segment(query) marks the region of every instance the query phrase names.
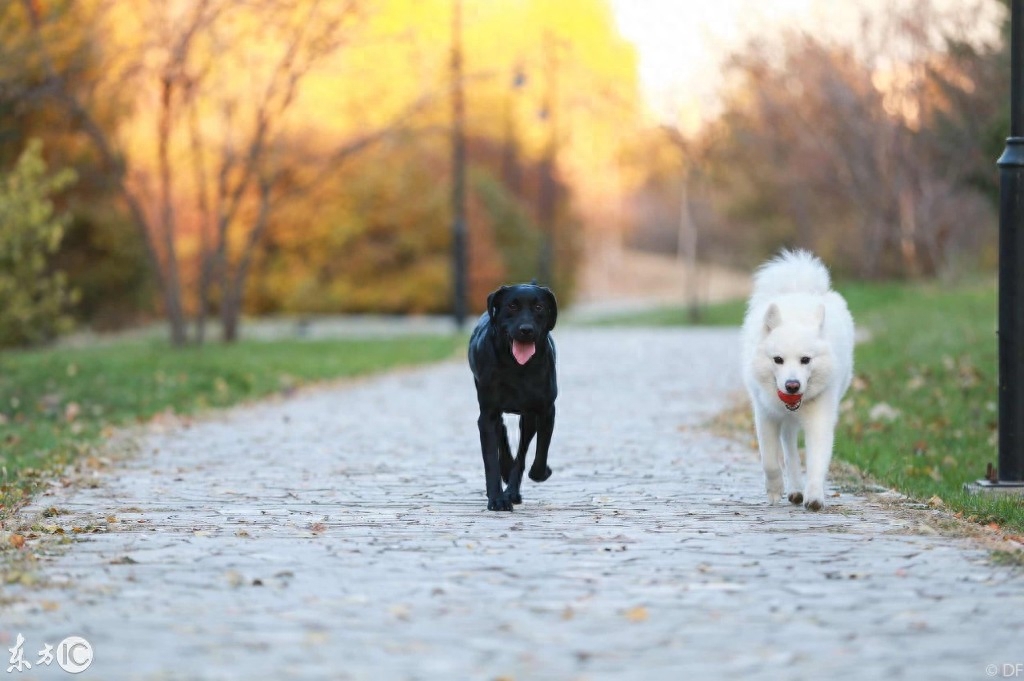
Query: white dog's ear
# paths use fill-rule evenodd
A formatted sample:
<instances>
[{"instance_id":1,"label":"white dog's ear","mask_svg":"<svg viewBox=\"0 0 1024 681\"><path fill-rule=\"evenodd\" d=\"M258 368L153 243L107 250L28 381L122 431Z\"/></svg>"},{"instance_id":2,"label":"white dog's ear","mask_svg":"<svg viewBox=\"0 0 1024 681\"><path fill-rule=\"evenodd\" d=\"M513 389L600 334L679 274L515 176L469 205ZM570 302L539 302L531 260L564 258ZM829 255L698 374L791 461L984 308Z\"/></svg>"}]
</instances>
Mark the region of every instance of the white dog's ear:
<instances>
[{"instance_id":1,"label":"white dog's ear","mask_svg":"<svg viewBox=\"0 0 1024 681\"><path fill-rule=\"evenodd\" d=\"M764 332L766 336L768 334L781 324L781 315L779 307L773 302L768 308L765 314L764 321Z\"/></svg>"},{"instance_id":2,"label":"white dog's ear","mask_svg":"<svg viewBox=\"0 0 1024 681\"><path fill-rule=\"evenodd\" d=\"M816 310L815 315L819 330L819 335L824 336L824 326L826 310L824 304L819 304Z\"/></svg>"}]
</instances>

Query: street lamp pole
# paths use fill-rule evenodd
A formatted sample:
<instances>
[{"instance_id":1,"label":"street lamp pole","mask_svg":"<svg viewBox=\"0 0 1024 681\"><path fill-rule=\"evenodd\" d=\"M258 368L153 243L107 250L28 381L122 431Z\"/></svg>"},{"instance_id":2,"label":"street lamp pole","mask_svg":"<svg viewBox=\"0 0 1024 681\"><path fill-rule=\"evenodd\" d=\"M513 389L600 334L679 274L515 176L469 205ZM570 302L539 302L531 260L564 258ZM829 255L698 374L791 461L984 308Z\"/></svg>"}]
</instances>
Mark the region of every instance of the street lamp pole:
<instances>
[{"instance_id":1,"label":"street lamp pole","mask_svg":"<svg viewBox=\"0 0 1024 681\"><path fill-rule=\"evenodd\" d=\"M453 0L451 48L452 126L452 184L451 201L452 205L453 279L453 318L457 328L461 329L465 323L467 288L467 245L465 177L466 173L465 148L465 112L463 86L462 51L462 0Z\"/></svg>"},{"instance_id":2,"label":"street lamp pole","mask_svg":"<svg viewBox=\"0 0 1024 681\"><path fill-rule=\"evenodd\" d=\"M1011 46L1010 135L1007 139L1005 150L997 162L1000 172L998 347L999 351L999 402L998 467L988 471L985 480L978 481L977 487L981 489L1016 492L1024 492L1024 307L1024 189L1024 0L1011 0Z\"/></svg>"}]
</instances>

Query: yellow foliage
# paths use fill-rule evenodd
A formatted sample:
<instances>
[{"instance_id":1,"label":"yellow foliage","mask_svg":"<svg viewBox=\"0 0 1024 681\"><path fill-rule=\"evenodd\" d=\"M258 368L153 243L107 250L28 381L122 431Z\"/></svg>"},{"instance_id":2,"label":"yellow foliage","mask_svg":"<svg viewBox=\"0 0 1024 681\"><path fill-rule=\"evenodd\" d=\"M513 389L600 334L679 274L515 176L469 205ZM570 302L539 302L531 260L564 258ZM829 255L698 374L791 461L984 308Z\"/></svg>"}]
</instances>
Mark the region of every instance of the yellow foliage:
<instances>
[{"instance_id":1,"label":"yellow foliage","mask_svg":"<svg viewBox=\"0 0 1024 681\"><path fill-rule=\"evenodd\" d=\"M171 111L168 155L176 243L184 282L192 288L198 278L203 229L210 235L210 217L228 203L217 182L237 183L245 171L236 165L219 174L226 160L243 158L261 126L267 129L268 150L259 170L290 189L338 171L324 164L331 151L363 135L401 123L405 137L383 138L378 159L394 161L404 154L387 152L414 136L417 174L414 195L394 167L375 168L361 177L345 176L360 187L347 195L348 186L331 181L332 197L308 193L273 201L270 233L278 247L310 248L312 235L330 250L359 249L369 282L375 281L374 264L386 270L409 235L395 232L377 242L365 237L375 229L395 230L419 217L430 221L429 234L446 235L451 79L452 0L358 0L323 2L296 0L250 4L213 0L208 5L161 0L109 3L84 3L97 11L96 23L104 37L105 65L111 77L97 89L95 99L126 102L131 111L117 138L125 153L130 187L141 197L151 226L158 230L164 217L159 162L162 115ZM623 140L639 126L636 51L618 34L608 3L595 0L462 0L467 136L499 148L513 135L522 165L535 165L552 143L557 149L557 175L571 196L571 210L588 229L613 230L620 187L617 166ZM275 278L297 305L310 302L308 291L328 289L322 307L338 306L358 277L332 283L301 261L260 271L264 291ZM231 222L227 259L236 261L259 208L254 184L247 184L237 216ZM422 278L444 282L447 264L439 256L446 244L408 246L425 260L404 268ZM359 203L375 193L408 204L389 223L387 206ZM304 67L293 92L279 74L287 58ZM202 6L208 12L193 33L188 30ZM303 40L293 54L288 53L296 34ZM275 115L260 117L264 105ZM390 299L388 309L402 307Z\"/></svg>"}]
</instances>

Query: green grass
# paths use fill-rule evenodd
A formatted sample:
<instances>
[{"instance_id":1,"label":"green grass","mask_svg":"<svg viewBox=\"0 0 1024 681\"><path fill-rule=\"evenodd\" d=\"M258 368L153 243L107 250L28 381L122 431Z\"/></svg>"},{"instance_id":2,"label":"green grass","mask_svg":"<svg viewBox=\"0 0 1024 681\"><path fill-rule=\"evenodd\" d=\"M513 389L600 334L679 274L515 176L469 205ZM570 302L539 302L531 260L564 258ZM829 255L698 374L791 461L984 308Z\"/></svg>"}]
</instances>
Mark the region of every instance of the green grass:
<instances>
[{"instance_id":1,"label":"green grass","mask_svg":"<svg viewBox=\"0 0 1024 681\"><path fill-rule=\"evenodd\" d=\"M853 409L842 417L842 432L837 436L836 454L884 483L923 501L937 495L948 508L980 523L994 522L1016 533L1024 532L1024 503L1019 499L995 499L963 492L963 484L984 477L987 462L997 463L998 362L996 331L996 291L993 284L946 289L935 286L905 288L872 300L868 307L850 303L859 325L871 331L872 339L856 347L856 381L848 397ZM892 420L872 417L872 411L882 402L898 410L899 416Z\"/></svg>"},{"instance_id":2,"label":"green grass","mask_svg":"<svg viewBox=\"0 0 1024 681\"><path fill-rule=\"evenodd\" d=\"M642 326L657 327L687 325L691 323L688 309L679 307L662 307L653 309L610 315L587 322L587 326ZM702 325L720 326L737 325L741 323L745 309L745 301L731 301L703 307L700 311L699 318L696 323Z\"/></svg>"},{"instance_id":3,"label":"green grass","mask_svg":"<svg viewBox=\"0 0 1024 681\"><path fill-rule=\"evenodd\" d=\"M35 484L95 445L111 427L142 421L167 410L188 414L281 392L312 381L359 375L394 367L438 360L451 356L466 341L461 336L357 340L245 342L234 345L212 345L175 350L162 343L127 342L87 348L9 352L0 354L0 518L5 516L31 492Z\"/></svg>"},{"instance_id":4,"label":"green grass","mask_svg":"<svg viewBox=\"0 0 1024 681\"><path fill-rule=\"evenodd\" d=\"M984 477L987 462L996 463L997 393L996 289L992 283L944 287L936 285L854 284L837 287L845 296L859 328L870 332L870 340L856 346L855 383L848 395L835 446L836 457L852 463L878 481L924 501L938 495L947 508L977 522L996 523L1017 534L1024 533L1024 504L1018 499L996 499L964 493L962 484ZM686 310L677 308L603 319L601 324L660 325L686 323ZM731 325L741 324L744 308L742 301L708 307L701 323ZM899 411L899 417L889 421L871 412L883 403Z\"/></svg>"},{"instance_id":5,"label":"green grass","mask_svg":"<svg viewBox=\"0 0 1024 681\"><path fill-rule=\"evenodd\" d=\"M614 314L592 320L586 324L594 326L676 326L693 324L712 326L739 326L742 322L746 306L746 300L734 300L703 306L699 312L699 317L695 322L691 321L688 309L684 307L670 306L632 312ZM912 294L909 288L900 284L852 284L838 288L855 314L862 310L867 310L902 299Z\"/></svg>"}]
</instances>

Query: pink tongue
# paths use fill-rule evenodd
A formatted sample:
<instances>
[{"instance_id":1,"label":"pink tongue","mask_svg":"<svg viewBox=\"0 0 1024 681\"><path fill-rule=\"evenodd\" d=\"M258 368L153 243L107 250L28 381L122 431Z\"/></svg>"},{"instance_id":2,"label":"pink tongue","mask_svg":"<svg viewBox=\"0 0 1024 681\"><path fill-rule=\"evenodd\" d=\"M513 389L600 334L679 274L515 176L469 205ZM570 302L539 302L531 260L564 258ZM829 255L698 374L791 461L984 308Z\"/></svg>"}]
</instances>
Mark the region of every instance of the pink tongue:
<instances>
[{"instance_id":1,"label":"pink tongue","mask_svg":"<svg viewBox=\"0 0 1024 681\"><path fill-rule=\"evenodd\" d=\"M531 342L525 342L513 340L512 349L513 354L517 362L521 365L525 364L535 353L535 344Z\"/></svg>"}]
</instances>

